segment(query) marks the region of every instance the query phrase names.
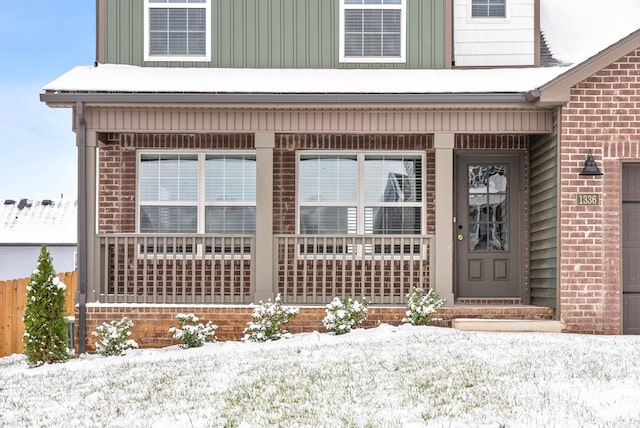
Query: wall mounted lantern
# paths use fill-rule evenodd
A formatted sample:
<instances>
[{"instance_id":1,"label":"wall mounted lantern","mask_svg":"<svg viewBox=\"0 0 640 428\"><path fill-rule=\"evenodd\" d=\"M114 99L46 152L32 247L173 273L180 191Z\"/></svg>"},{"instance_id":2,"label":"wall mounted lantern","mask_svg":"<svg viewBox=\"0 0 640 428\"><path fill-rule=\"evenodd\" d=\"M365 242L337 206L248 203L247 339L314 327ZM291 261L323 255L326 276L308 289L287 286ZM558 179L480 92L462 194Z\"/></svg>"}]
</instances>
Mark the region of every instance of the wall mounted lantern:
<instances>
[{"instance_id":1,"label":"wall mounted lantern","mask_svg":"<svg viewBox=\"0 0 640 428\"><path fill-rule=\"evenodd\" d=\"M587 157L584 163L584 169L580 172L579 176L599 176L603 175L596 164L594 159L592 155L592 150L590 149L588 153Z\"/></svg>"}]
</instances>

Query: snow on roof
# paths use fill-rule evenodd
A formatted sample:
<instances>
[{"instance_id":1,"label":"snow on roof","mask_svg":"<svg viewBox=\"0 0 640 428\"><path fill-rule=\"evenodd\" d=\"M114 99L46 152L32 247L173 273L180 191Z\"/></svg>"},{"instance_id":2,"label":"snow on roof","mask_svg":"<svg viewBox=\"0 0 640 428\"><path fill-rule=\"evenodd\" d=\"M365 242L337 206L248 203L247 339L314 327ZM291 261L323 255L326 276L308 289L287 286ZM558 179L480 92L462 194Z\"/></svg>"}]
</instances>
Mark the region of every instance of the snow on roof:
<instances>
[{"instance_id":1,"label":"snow on roof","mask_svg":"<svg viewBox=\"0 0 640 428\"><path fill-rule=\"evenodd\" d=\"M77 244L77 202L66 200L31 200L27 199L15 200L0 200L0 244Z\"/></svg>"},{"instance_id":2,"label":"snow on roof","mask_svg":"<svg viewBox=\"0 0 640 428\"><path fill-rule=\"evenodd\" d=\"M81 92L185 93L266 93L270 94L293 93L315 94L332 93L342 94L365 93L379 94L468 93L523 93L541 86L567 69L562 67L539 68L465 69L426 69L244 69L144 67L106 64L95 67L82 66L76 67L44 87L46 91Z\"/></svg>"},{"instance_id":3,"label":"snow on roof","mask_svg":"<svg viewBox=\"0 0 640 428\"><path fill-rule=\"evenodd\" d=\"M540 7L540 25L549 49L556 60L568 64L579 64L634 32L640 28L640 0L613 0L609 1L595 0L541 0Z\"/></svg>"}]
</instances>

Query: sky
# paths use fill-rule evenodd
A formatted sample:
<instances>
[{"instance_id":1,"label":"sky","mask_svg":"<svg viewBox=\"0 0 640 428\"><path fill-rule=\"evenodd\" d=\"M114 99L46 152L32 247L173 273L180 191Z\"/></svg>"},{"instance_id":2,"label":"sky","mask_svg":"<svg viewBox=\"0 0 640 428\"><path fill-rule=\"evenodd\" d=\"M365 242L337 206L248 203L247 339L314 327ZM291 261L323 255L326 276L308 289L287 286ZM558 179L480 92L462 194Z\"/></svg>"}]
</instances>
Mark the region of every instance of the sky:
<instances>
[{"instance_id":1,"label":"sky","mask_svg":"<svg viewBox=\"0 0 640 428\"><path fill-rule=\"evenodd\" d=\"M63 1L33 0L29 1L3 1L0 10L0 95L0 161L0 199L57 199L61 198L75 200L77 196L77 150L75 144L75 135L71 130L72 114L70 109L51 109L39 100L39 95L46 84L77 65L92 65L95 59L95 0L67 0Z\"/></svg>"},{"instance_id":2,"label":"sky","mask_svg":"<svg viewBox=\"0 0 640 428\"><path fill-rule=\"evenodd\" d=\"M283 427L399 427L408 428L448 427L632 427L640 426L640 336L599 336L558 333L492 333L460 331L445 327L393 326L384 324L372 329L357 329L341 336L316 332L295 334L290 338L267 343L219 342L196 348L131 349L125 356L103 357L92 353L65 363L28 368L24 354L0 358L0 426L168 428L233 426L242 428Z\"/></svg>"}]
</instances>

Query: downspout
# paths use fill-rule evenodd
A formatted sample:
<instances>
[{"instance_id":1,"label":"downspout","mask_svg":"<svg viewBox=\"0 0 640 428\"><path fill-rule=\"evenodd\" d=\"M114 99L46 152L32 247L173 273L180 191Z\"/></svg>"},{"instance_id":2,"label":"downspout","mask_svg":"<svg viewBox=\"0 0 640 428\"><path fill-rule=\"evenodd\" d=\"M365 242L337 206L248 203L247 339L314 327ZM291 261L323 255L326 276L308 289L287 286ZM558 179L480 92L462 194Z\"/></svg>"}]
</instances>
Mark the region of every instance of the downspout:
<instances>
[{"instance_id":1,"label":"downspout","mask_svg":"<svg viewBox=\"0 0 640 428\"><path fill-rule=\"evenodd\" d=\"M78 289L75 297L78 308L78 350L79 354L86 354L86 309L88 277L87 230L87 210L86 179L86 122L84 114L84 103L81 101L77 101L75 112L78 126L76 134L76 142L78 149L78 222L77 226L78 246Z\"/></svg>"}]
</instances>

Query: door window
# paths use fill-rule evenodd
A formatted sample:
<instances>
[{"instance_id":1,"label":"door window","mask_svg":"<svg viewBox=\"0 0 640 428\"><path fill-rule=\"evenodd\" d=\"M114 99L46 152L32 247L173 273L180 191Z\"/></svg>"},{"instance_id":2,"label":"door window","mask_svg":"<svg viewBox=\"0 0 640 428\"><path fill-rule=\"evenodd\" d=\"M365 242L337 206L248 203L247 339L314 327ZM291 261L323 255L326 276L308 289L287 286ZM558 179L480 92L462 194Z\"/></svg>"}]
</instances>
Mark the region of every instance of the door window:
<instances>
[{"instance_id":1,"label":"door window","mask_svg":"<svg viewBox=\"0 0 640 428\"><path fill-rule=\"evenodd\" d=\"M468 165L468 205L469 251L509 251L508 223L507 165Z\"/></svg>"}]
</instances>

